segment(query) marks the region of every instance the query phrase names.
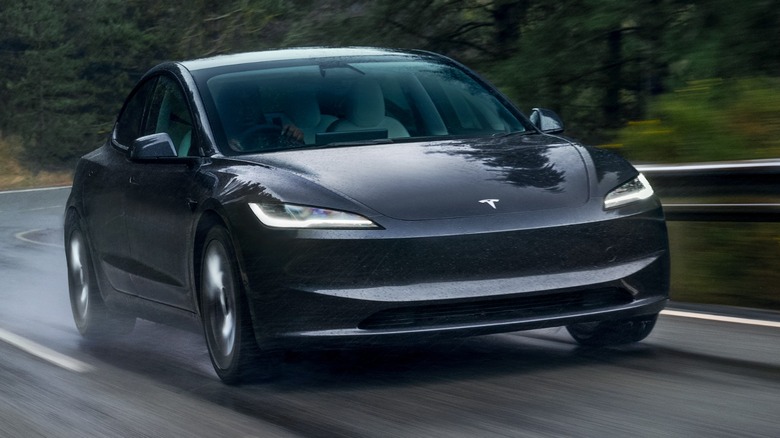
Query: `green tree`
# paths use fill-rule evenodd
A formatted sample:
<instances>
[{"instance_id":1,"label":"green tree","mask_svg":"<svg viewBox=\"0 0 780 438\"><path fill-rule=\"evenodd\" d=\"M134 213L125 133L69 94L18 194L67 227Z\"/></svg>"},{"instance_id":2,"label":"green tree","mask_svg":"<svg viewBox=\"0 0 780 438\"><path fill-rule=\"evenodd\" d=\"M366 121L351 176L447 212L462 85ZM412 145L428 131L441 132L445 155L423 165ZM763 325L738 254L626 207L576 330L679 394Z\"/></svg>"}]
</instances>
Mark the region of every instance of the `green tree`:
<instances>
[{"instance_id":1,"label":"green tree","mask_svg":"<svg viewBox=\"0 0 780 438\"><path fill-rule=\"evenodd\" d=\"M424 49L440 52L471 65L501 87L526 111L535 106L551 107L565 117L570 135L597 144L612 142L616 131L629 121L643 119L657 96L683 87L691 80L779 75L780 60L780 10L769 0L752 0L740 3L723 0L642 0L628 3L615 0L563 0L555 2L532 0L435 0L424 2L409 0L230 0L226 1L198 0L183 4L150 0L11 0L0 7L0 136L21 136L28 162L50 166L68 165L80 154L94 147L110 128L121 101L147 68L162 60L191 58L233 52L302 45L365 45Z\"/></svg>"},{"instance_id":2,"label":"green tree","mask_svg":"<svg viewBox=\"0 0 780 438\"><path fill-rule=\"evenodd\" d=\"M41 163L56 162L72 157L76 151L83 150L89 135L72 127L94 126L94 114L88 110L90 99L82 94L87 87L80 76L76 60L78 48L73 39L67 37L69 29L68 17L61 12L68 7L67 1L52 1L30 0L7 5L3 12L3 26L17 43L9 52L4 52L4 92L7 97L4 114L4 132L10 130L24 138L25 155L30 163Z\"/></svg>"}]
</instances>

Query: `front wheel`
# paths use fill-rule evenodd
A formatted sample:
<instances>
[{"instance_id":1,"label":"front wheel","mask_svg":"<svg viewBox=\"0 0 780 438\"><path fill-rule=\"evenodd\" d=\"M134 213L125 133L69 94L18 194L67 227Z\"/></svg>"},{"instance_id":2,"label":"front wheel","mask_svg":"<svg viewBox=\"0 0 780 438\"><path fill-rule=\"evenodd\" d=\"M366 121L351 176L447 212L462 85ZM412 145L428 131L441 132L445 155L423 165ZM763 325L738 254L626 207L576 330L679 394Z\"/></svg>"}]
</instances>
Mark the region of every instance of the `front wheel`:
<instances>
[{"instance_id":1,"label":"front wheel","mask_svg":"<svg viewBox=\"0 0 780 438\"><path fill-rule=\"evenodd\" d=\"M628 344L641 341L649 335L653 329L659 314L655 314L614 321L604 321L573 324L566 327L571 336L581 345L590 346L604 346Z\"/></svg>"},{"instance_id":2,"label":"front wheel","mask_svg":"<svg viewBox=\"0 0 780 438\"><path fill-rule=\"evenodd\" d=\"M88 244L79 219L75 212L70 212L66 221L65 237L67 270L70 300L74 321L80 334L86 338L99 339L129 333L134 328L135 318L115 313L106 308L102 298L93 268L92 259Z\"/></svg>"},{"instance_id":3,"label":"front wheel","mask_svg":"<svg viewBox=\"0 0 780 438\"><path fill-rule=\"evenodd\" d=\"M200 303L203 326L211 361L216 372L222 381L228 384L238 384L261 364L259 348L255 339L251 319L242 290L235 255L227 229L217 225L208 232L203 246L200 275L201 279Z\"/></svg>"}]
</instances>

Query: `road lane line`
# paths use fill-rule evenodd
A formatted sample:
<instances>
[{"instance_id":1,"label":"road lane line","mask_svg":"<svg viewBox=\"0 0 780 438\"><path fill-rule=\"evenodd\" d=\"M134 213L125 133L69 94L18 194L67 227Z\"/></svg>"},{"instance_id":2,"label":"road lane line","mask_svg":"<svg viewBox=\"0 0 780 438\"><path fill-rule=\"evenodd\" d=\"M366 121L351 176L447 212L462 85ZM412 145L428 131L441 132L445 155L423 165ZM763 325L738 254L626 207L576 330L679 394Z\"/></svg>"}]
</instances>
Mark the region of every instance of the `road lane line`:
<instances>
[{"instance_id":1,"label":"road lane line","mask_svg":"<svg viewBox=\"0 0 780 438\"><path fill-rule=\"evenodd\" d=\"M15 210L0 210L0 213L22 213L38 211L50 209L64 209L65 205L54 205L56 206L51 206L31 208L27 209Z\"/></svg>"},{"instance_id":2,"label":"road lane line","mask_svg":"<svg viewBox=\"0 0 780 438\"><path fill-rule=\"evenodd\" d=\"M692 312L688 312L666 309L661 311L661 315L675 316L680 317L732 323L765 327L780 328L780 322L743 318L724 316Z\"/></svg>"},{"instance_id":3,"label":"road lane line","mask_svg":"<svg viewBox=\"0 0 780 438\"><path fill-rule=\"evenodd\" d=\"M0 191L0 195L5 194L10 194L21 193L32 192L45 191L54 190L69 189L73 186L68 185L68 186L47 187L41 188L20 189L16 190L12 190Z\"/></svg>"},{"instance_id":4,"label":"road lane line","mask_svg":"<svg viewBox=\"0 0 780 438\"><path fill-rule=\"evenodd\" d=\"M0 340L37 357L65 369L76 372L83 373L93 371L95 367L62 354L22 337L2 329L0 329Z\"/></svg>"},{"instance_id":5,"label":"road lane line","mask_svg":"<svg viewBox=\"0 0 780 438\"><path fill-rule=\"evenodd\" d=\"M56 205L52 206L48 206L32 208L20 210L14 210L13 212L19 213L20 212L22 213L27 212L38 211L50 209L64 209L65 205Z\"/></svg>"},{"instance_id":6,"label":"road lane line","mask_svg":"<svg viewBox=\"0 0 780 438\"><path fill-rule=\"evenodd\" d=\"M35 230L30 230L17 233L13 236L17 239L29 243L61 249L64 249L64 245L41 242L27 238L26 235L32 233L41 231L44 229L33 229Z\"/></svg>"}]
</instances>

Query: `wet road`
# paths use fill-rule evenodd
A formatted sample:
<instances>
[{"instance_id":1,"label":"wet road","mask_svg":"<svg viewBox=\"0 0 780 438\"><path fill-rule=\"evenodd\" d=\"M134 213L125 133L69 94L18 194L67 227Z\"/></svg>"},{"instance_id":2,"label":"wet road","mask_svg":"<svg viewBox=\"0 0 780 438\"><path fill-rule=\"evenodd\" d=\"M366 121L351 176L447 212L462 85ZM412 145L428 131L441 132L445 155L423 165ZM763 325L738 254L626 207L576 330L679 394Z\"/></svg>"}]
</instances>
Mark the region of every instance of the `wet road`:
<instances>
[{"instance_id":1,"label":"wet road","mask_svg":"<svg viewBox=\"0 0 780 438\"><path fill-rule=\"evenodd\" d=\"M662 315L655 332L642 344L610 349L579 349L561 328L445 342L434 346L331 352L300 352L286 356L283 372L275 380L236 387L222 386L211 368L202 335L141 321L132 334L108 343L82 342L71 320L60 229L67 189L0 193L0 437L143 437L217 436L400 437L695 436L780 436L780 330L777 315L743 312L736 316L770 321L764 327L747 321L728 322L697 319L678 315ZM713 309L721 313L734 313L735 309Z\"/></svg>"}]
</instances>

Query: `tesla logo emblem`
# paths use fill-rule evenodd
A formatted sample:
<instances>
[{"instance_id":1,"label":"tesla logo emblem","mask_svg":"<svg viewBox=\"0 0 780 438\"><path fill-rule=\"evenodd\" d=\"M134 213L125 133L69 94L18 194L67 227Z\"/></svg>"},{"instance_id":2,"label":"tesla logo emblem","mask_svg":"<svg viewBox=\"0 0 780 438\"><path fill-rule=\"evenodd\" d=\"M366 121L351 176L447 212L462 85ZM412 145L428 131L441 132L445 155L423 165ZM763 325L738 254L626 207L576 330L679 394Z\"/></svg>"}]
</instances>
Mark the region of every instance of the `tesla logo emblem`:
<instances>
[{"instance_id":1,"label":"tesla logo emblem","mask_svg":"<svg viewBox=\"0 0 780 438\"><path fill-rule=\"evenodd\" d=\"M499 199L485 199L477 201L480 203L485 204L486 204L493 208L494 209L496 209L496 207L495 203L499 202Z\"/></svg>"}]
</instances>

